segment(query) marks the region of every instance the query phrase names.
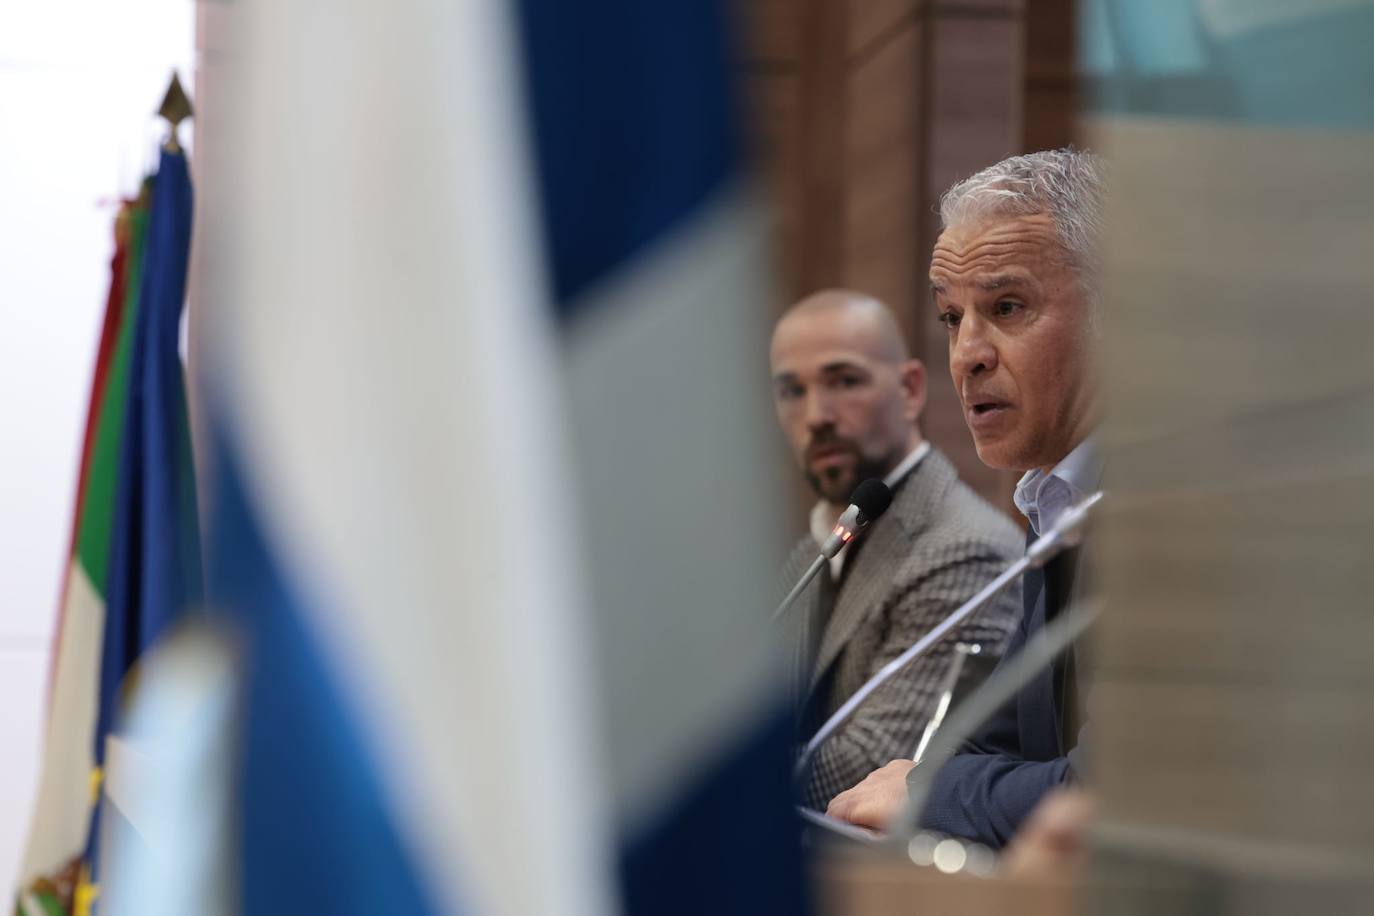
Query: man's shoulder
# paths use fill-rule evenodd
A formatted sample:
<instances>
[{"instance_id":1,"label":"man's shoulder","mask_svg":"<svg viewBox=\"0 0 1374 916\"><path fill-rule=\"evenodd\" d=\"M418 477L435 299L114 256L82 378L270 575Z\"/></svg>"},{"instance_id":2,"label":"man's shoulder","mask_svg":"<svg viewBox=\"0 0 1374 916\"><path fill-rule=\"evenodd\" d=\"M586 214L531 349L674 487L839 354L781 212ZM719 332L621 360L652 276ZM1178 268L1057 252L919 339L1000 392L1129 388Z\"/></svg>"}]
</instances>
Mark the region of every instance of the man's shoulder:
<instances>
[{"instance_id":1,"label":"man's shoulder","mask_svg":"<svg viewBox=\"0 0 1374 916\"><path fill-rule=\"evenodd\" d=\"M940 520L942 527L957 535L965 537L976 537L996 546L1003 551L1017 557L1025 550L1025 535L1022 529L1003 511L995 507L961 480L956 480L947 493L944 502L946 509Z\"/></svg>"},{"instance_id":2,"label":"man's shoulder","mask_svg":"<svg viewBox=\"0 0 1374 916\"><path fill-rule=\"evenodd\" d=\"M927 483L939 486L935 498L923 500L921 524L916 534L916 548L928 547L942 552L960 545L972 552L989 553L1012 560L1024 551L1025 535L1006 513L998 509L978 494L961 479L947 458L937 450L932 450L927 460L934 459L932 469L936 472Z\"/></svg>"}]
</instances>

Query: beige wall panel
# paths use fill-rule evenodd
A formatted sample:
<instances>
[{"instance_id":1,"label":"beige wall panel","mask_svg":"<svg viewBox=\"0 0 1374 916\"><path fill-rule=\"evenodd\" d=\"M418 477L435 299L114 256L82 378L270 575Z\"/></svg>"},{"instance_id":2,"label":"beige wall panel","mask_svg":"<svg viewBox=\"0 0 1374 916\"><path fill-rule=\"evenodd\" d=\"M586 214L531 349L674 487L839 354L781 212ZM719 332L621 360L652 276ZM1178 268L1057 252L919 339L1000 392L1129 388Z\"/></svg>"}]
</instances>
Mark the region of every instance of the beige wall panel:
<instances>
[{"instance_id":1,"label":"beige wall panel","mask_svg":"<svg viewBox=\"0 0 1374 916\"><path fill-rule=\"evenodd\" d=\"M1143 121L1094 132L1112 150L1134 149L1130 156L1114 156L1115 213L1110 238L1113 291L1109 320L1115 331L1109 340L1124 359L1164 358L1181 367L1217 366L1204 380L1199 372L1145 372L1118 377L1112 393L1125 438L1148 441L1186 431L1215 429L1218 422L1305 406L1374 389L1374 360L1367 359L1371 312L1367 298L1374 281L1367 188L1374 187L1374 140L1362 135L1300 133L1183 122ZM1230 465L1207 467L1208 480L1230 479Z\"/></svg>"},{"instance_id":2,"label":"beige wall panel","mask_svg":"<svg viewBox=\"0 0 1374 916\"><path fill-rule=\"evenodd\" d=\"M1300 687L1251 681L1213 682L1176 679L1149 683L1109 681L1094 687L1091 708L1094 724L1110 724L1110 734L1100 734L1095 783L1108 802L1106 816L1139 828L1166 828L1266 842L1282 847L1306 847L1332 861L1350 857L1351 849L1374 845L1374 820L1342 787L1365 780L1374 745L1368 710L1350 701L1347 685Z\"/></svg>"},{"instance_id":3,"label":"beige wall panel","mask_svg":"<svg viewBox=\"0 0 1374 916\"><path fill-rule=\"evenodd\" d=\"M1374 692L1374 674L1369 644L1349 637L1366 628L1370 604L1347 597L1367 588L1370 571L1368 535L1374 531L1374 499L1351 499L1351 493L1374 493L1374 472L1236 485L1137 487L1136 456L1130 461L1113 461L1110 476L1126 480L1128 488L1113 492L1110 566L1106 569L1114 593L1147 599L1148 606L1128 598L1111 608L1097 646L1096 660L1104 678L1195 680L1202 672L1210 679L1248 682L1273 680L1275 660L1282 661L1284 677ZM1354 430L1374 455L1374 427ZM1173 463L1162 449L1147 452ZM1373 709L1366 724L1374 728Z\"/></svg>"},{"instance_id":4,"label":"beige wall panel","mask_svg":"<svg viewBox=\"0 0 1374 916\"><path fill-rule=\"evenodd\" d=\"M1107 442L1110 500L1099 546L1100 571L1109 607L1097 644L1098 674L1092 700L1106 847L1113 868L1184 869L1207 878L1219 916L1284 914L1300 898L1306 912L1365 912L1369 897L1353 887L1374 875L1374 788L1366 775L1374 741L1374 674L1367 660L1374 637L1367 558L1374 539L1374 364L1367 357L1374 321L1368 299L1374 276L1369 240L1374 237L1374 137L1142 118L1092 124L1088 139L1113 160L1105 312L1110 420ZM1124 894L1104 898L1103 911L1140 913L1141 899ZM1152 916L1186 911L1155 907Z\"/></svg>"},{"instance_id":5,"label":"beige wall panel","mask_svg":"<svg viewBox=\"0 0 1374 916\"><path fill-rule=\"evenodd\" d=\"M962 874L946 875L933 868L917 868L907 863L873 855L861 857L833 850L818 855L818 912L846 916L996 916L1069 916L1076 912L1077 888L1064 881L996 879L980 878Z\"/></svg>"}]
</instances>

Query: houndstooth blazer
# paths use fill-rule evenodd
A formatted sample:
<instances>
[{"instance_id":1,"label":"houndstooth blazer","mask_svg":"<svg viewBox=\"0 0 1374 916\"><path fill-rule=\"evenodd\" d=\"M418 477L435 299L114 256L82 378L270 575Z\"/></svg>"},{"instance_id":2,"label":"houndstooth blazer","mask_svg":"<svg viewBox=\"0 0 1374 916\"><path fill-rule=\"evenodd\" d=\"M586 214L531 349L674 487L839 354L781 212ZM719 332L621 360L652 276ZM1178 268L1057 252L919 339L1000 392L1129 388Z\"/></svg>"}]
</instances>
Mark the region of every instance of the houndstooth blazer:
<instances>
[{"instance_id":1,"label":"houndstooth blazer","mask_svg":"<svg viewBox=\"0 0 1374 916\"><path fill-rule=\"evenodd\" d=\"M1024 536L1012 522L961 483L951 463L934 448L896 488L891 508L864 534L861 548L848 559L839 585L830 580L828 566L802 595L783 621L793 648L794 699L804 740L873 674L900 654L1023 553ZM881 689L819 750L803 793L803 802L822 811L833 797L891 760L912 755L935 706L956 642L977 642L988 655L999 657L1021 614L1020 589L1014 585ZM783 570L783 582L794 582L819 552L818 544L808 535L796 545Z\"/></svg>"}]
</instances>

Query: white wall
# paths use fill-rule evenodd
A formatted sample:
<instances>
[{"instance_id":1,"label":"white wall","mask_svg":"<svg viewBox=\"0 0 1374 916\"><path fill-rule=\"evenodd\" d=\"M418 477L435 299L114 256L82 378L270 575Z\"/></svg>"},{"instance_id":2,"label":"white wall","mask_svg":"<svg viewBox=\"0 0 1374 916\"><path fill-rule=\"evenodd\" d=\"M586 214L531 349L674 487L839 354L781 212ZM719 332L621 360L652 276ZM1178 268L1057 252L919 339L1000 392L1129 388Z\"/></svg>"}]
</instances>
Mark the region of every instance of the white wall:
<instances>
[{"instance_id":1,"label":"white wall","mask_svg":"<svg viewBox=\"0 0 1374 916\"><path fill-rule=\"evenodd\" d=\"M133 193L143 170L153 163L162 123L152 116L174 66L192 95L195 4L189 0L49 0L0 4L0 908L5 910L27 829L38 764L49 650L70 531L76 472L92 367L108 285L115 198Z\"/></svg>"}]
</instances>

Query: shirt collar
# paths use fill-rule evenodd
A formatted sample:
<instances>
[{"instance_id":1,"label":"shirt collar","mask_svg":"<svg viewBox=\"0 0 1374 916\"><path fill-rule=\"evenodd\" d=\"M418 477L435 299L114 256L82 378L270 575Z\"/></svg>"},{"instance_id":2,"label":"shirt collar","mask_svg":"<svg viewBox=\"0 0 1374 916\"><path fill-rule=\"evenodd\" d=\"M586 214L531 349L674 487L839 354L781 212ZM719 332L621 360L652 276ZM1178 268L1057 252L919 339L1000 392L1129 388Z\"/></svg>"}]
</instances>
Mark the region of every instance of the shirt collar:
<instances>
[{"instance_id":1,"label":"shirt collar","mask_svg":"<svg viewBox=\"0 0 1374 916\"><path fill-rule=\"evenodd\" d=\"M1017 484L1012 499L1017 508L1027 519L1037 536L1053 525L1063 511L1079 502L1098 487L1101 473L1095 432L1086 438L1046 474L1038 469L1029 470Z\"/></svg>"}]
</instances>

